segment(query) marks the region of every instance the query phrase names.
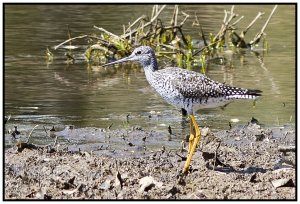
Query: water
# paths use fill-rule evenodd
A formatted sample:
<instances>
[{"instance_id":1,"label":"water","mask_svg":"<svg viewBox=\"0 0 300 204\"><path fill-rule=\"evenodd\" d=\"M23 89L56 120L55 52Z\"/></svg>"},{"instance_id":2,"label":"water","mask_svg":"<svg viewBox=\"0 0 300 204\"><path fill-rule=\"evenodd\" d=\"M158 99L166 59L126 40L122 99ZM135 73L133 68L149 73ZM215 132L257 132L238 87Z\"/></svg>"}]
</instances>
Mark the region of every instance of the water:
<instances>
[{"instance_id":1,"label":"water","mask_svg":"<svg viewBox=\"0 0 300 204\"><path fill-rule=\"evenodd\" d=\"M79 60L72 64L66 64L63 50L54 52L54 60L51 64L47 64L45 58L46 47L52 48L67 39L67 25L69 25L73 37L83 34L100 32L92 28L94 24L117 34L122 34L122 24L127 24L144 14L151 15L152 5L83 5L5 5L4 9L5 13L4 46L5 55L4 62L4 114L12 116L7 128L12 129L13 125L17 125L20 131L27 134L36 124L40 124L35 133L44 133L43 125L49 130L53 125L60 130L66 125L74 125L78 127L95 127L104 128L112 124L115 129L137 124L148 130L154 129L167 132L167 128L170 124L175 132L185 134L189 131L182 123L180 112L164 102L149 86L140 66L127 64L109 68L89 67L84 60ZM258 49L258 55L249 51L235 51L224 56L229 59L229 63L224 66L218 65L209 65L207 75L215 80L236 86L263 90L263 96L257 102L254 109L252 102L246 101L233 103L226 107L224 111L219 109L200 111L197 118L201 126L205 125L215 129L228 128L229 121L234 118L240 119L238 124L243 124L254 117L267 126L280 126L295 123L295 7L291 5L279 5L266 30L268 43L270 48L266 53ZM230 10L231 5L180 5L179 10L190 14L190 18L184 26L184 32L199 39L199 29L191 26L196 14L206 33L216 33L219 29L224 16L224 9ZM244 20L239 24L241 28L247 26L256 15L259 10L266 13L246 34L248 42L255 35L264 23L272 9L274 5L237 5L234 10L241 15L245 15ZM161 18L171 18L173 11L173 6L169 5L162 14ZM77 40L73 45L85 45L85 40Z\"/></svg>"}]
</instances>

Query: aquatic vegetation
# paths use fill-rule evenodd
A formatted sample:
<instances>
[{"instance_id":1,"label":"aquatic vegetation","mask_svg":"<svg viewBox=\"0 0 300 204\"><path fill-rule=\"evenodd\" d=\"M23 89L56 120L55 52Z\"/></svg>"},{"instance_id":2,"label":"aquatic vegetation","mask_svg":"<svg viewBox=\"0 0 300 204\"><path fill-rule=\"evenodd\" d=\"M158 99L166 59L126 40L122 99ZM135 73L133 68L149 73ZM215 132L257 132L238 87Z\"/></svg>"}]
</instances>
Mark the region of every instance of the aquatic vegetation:
<instances>
[{"instance_id":1,"label":"aquatic vegetation","mask_svg":"<svg viewBox=\"0 0 300 204\"><path fill-rule=\"evenodd\" d=\"M276 4L262 28L249 43L244 40L247 32L264 13L260 11L247 27L238 34L237 24L245 18L236 13L233 5L230 11L224 10L224 18L219 31L216 35L209 33L207 37L196 14L192 26L200 29L199 39L193 39L190 35L183 33L183 26L186 26L187 19L192 16L182 11L179 14L179 6L175 5L171 19L163 19L159 18L167 5L154 5L151 16L143 15L138 18L133 22L129 22L128 25L123 25L123 34L119 35L113 33L101 27L95 25L92 27L98 31L94 34L77 36L72 38L68 26L68 39L53 48L55 50L62 48L67 49L66 55L68 64L73 63L76 59L73 54L75 47L71 45L72 41L83 39L88 39L88 43L83 54L88 63L99 63L107 62L110 58L119 59L131 53L134 48L141 45L148 45L155 49L156 55L169 59L171 64L188 69L195 67L199 67L201 72L205 74L207 66L207 62L220 62L220 55L227 49L252 49L256 47L259 42L263 39L263 49L268 49L268 44L264 34L265 29L277 7ZM46 54L48 61L53 60L53 56L48 48ZM63 46L68 42L70 46ZM184 19L179 23L178 19ZM226 62L225 58L222 62ZM214 60L216 58L219 60Z\"/></svg>"}]
</instances>

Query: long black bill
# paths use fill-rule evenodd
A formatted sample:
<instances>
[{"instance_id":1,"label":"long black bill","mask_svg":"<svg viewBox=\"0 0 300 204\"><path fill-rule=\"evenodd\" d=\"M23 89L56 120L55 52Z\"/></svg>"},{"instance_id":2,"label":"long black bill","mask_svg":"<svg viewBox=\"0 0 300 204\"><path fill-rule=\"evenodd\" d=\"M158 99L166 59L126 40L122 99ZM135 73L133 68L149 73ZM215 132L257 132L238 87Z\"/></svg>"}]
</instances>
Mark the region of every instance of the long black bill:
<instances>
[{"instance_id":1,"label":"long black bill","mask_svg":"<svg viewBox=\"0 0 300 204\"><path fill-rule=\"evenodd\" d=\"M106 66L110 66L111 65L120 63L130 61L130 57L126 57L121 59L120 59L116 61L102 65L103 67Z\"/></svg>"}]
</instances>

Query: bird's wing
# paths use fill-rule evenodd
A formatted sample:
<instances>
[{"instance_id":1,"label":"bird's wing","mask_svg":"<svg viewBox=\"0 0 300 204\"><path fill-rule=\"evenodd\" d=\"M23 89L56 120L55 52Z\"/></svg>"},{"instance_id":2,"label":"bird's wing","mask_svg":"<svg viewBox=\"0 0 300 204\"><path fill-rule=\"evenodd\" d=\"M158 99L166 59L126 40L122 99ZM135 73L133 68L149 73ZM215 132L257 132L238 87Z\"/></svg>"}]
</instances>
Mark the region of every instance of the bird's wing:
<instances>
[{"instance_id":1,"label":"bird's wing","mask_svg":"<svg viewBox=\"0 0 300 204\"><path fill-rule=\"evenodd\" d=\"M172 72L171 70L168 70L164 71L170 73L165 77L169 77L170 85L182 95L186 98L193 98L214 97L218 97L222 95L223 94L222 87L223 85L210 79L204 75L193 71L190 71L178 68L172 68Z\"/></svg>"},{"instance_id":2,"label":"bird's wing","mask_svg":"<svg viewBox=\"0 0 300 204\"><path fill-rule=\"evenodd\" d=\"M172 74L169 74L170 82L174 89L176 89L180 94L186 98L213 98L224 97L228 99L237 99L241 98L248 99L254 99L258 96L261 96L262 91L258 90L254 90L235 87L230 86L210 79L204 75L196 72L177 68L172 71Z\"/></svg>"}]
</instances>

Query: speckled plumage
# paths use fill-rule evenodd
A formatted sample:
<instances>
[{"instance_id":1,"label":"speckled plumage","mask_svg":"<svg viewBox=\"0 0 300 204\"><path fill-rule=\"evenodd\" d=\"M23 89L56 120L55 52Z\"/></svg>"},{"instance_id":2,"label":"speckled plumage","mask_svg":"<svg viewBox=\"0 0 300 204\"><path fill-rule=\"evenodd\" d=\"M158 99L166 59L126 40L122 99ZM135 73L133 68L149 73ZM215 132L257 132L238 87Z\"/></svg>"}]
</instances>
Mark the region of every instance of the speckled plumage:
<instances>
[{"instance_id":1,"label":"speckled plumage","mask_svg":"<svg viewBox=\"0 0 300 204\"><path fill-rule=\"evenodd\" d=\"M213 108L225 105L237 99L254 99L259 96L261 91L257 90L252 90L234 87L229 86L212 80L202 74L175 67L170 67L159 70L154 51L149 46L142 46L135 49L131 55L120 60L105 65L109 65L127 61L138 61L144 68L146 77L149 83L156 91L163 98L170 104L175 106L178 108L183 108L187 110L188 114L193 115L198 109Z\"/></svg>"},{"instance_id":2,"label":"speckled plumage","mask_svg":"<svg viewBox=\"0 0 300 204\"><path fill-rule=\"evenodd\" d=\"M174 67L171 67L160 70L153 72L146 72L146 76L148 81L153 88L169 103L179 108L184 108L190 114L194 114L197 110L201 109L210 108L214 108L219 106L223 106L237 99L254 99L258 95L257 91L252 91L245 89L233 87L216 82L203 75L196 72L186 70Z\"/></svg>"},{"instance_id":3,"label":"speckled plumage","mask_svg":"<svg viewBox=\"0 0 300 204\"><path fill-rule=\"evenodd\" d=\"M149 46L142 46L135 49L131 55L117 61L102 66L105 66L128 61L138 61L144 68L146 77L150 85L169 103L179 108L182 108L186 110L190 116L190 132L188 154L183 170L184 173L187 173L192 159L193 154L200 139L201 133L194 116L194 113L199 109L208 108L212 108L225 105L237 99L254 99L259 96L261 91L257 90L251 90L233 87L214 81L199 73L175 67L166 68L159 70L154 51Z\"/></svg>"}]
</instances>

